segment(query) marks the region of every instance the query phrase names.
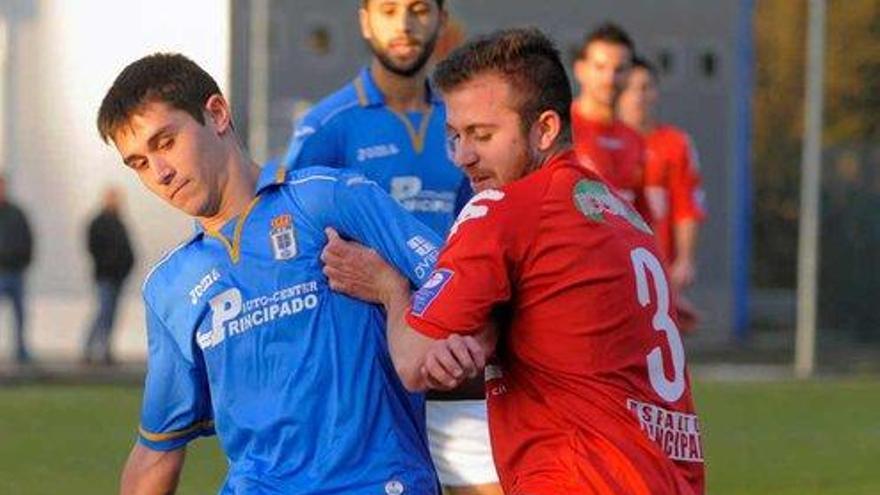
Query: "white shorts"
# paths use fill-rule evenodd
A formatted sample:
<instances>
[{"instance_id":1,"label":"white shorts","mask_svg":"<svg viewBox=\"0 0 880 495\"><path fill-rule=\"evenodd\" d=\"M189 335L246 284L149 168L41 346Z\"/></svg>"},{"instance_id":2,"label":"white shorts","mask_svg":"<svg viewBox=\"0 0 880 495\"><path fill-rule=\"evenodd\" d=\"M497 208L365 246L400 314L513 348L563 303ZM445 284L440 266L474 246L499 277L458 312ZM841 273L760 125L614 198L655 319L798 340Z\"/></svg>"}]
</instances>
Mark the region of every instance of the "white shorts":
<instances>
[{"instance_id":1,"label":"white shorts","mask_svg":"<svg viewBox=\"0 0 880 495\"><path fill-rule=\"evenodd\" d=\"M486 404L484 400L461 400L457 401L427 401L427 428L431 454L441 483L446 486L464 486L497 483L498 478L492 456L488 427Z\"/></svg>"}]
</instances>

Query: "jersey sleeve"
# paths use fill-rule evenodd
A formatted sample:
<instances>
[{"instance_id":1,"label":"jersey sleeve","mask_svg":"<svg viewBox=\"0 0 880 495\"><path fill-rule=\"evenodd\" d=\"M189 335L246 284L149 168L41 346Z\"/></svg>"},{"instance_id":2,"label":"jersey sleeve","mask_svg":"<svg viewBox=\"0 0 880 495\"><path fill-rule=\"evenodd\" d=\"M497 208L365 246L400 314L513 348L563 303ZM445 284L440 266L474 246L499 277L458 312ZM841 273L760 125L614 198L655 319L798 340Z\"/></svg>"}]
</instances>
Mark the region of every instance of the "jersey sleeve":
<instances>
[{"instance_id":1,"label":"jersey sleeve","mask_svg":"<svg viewBox=\"0 0 880 495\"><path fill-rule=\"evenodd\" d=\"M310 215L319 222L322 228L328 226L335 228L342 236L374 249L417 287L425 281L435 264L442 241L433 230L417 220L376 184L360 175L349 173L329 173L324 176L329 180L317 180L306 183L296 192L301 202Z\"/></svg>"},{"instance_id":2,"label":"jersey sleeve","mask_svg":"<svg viewBox=\"0 0 880 495\"><path fill-rule=\"evenodd\" d=\"M495 306L509 300L511 295L511 267L515 266L516 239L505 230L513 216L504 206L505 193L497 190L487 190L475 196L462 210L451 231L449 240L441 252L437 265L431 276L412 297L411 304L406 316L407 323L417 331L429 337L437 339L445 338L454 333L471 334L480 330L490 319L491 312Z\"/></svg>"},{"instance_id":3,"label":"jersey sleeve","mask_svg":"<svg viewBox=\"0 0 880 495\"><path fill-rule=\"evenodd\" d=\"M206 372L202 361L193 355L195 344L188 358L162 321L155 314L147 302L146 313L148 344L148 362L138 439L140 443L153 450L166 451L178 449L199 436L209 436L214 434L213 418Z\"/></svg>"},{"instance_id":4,"label":"jersey sleeve","mask_svg":"<svg viewBox=\"0 0 880 495\"><path fill-rule=\"evenodd\" d=\"M706 217L697 152L692 140L688 134L682 134L681 146L670 171L669 183L671 203L671 215L674 222L689 220L696 220L701 221Z\"/></svg>"},{"instance_id":5,"label":"jersey sleeve","mask_svg":"<svg viewBox=\"0 0 880 495\"><path fill-rule=\"evenodd\" d=\"M336 121L322 125L318 118L308 113L295 126L288 149L283 159L283 165L291 170L314 166L342 167L345 163L344 150L344 133Z\"/></svg>"}]
</instances>

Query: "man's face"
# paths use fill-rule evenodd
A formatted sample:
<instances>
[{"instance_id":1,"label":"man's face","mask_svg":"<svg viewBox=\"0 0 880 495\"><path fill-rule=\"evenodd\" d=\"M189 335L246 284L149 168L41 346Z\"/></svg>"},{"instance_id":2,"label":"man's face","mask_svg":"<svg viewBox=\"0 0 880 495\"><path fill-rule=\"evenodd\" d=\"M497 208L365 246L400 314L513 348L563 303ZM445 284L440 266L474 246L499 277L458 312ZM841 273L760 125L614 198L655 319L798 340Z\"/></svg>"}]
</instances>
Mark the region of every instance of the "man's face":
<instances>
[{"instance_id":1,"label":"man's face","mask_svg":"<svg viewBox=\"0 0 880 495\"><path fill-rule=\"evenodd\" d=\"M591 99L604 106L612 106L619 92L623 88L631 63L631 54L629 48L624 45L605 41L593 41L586 46L583 59L576 61L575 74L581 86L581 90Z\"/></svg>"},{"instance_id":2,"label":"man's face","mask_svg":"<svg viewBox=\"0 0 880 495\"><path fill-rule=\"evenodd\" d=\"M374 55L386 69L393 73L406 77L411 77L422 69L431 56L446 15L445 11L440 11L434 0L370 0L360 10L360 18L362 34L367 41Z\"/></svg>"},{"instance_id":3,"label":"man's face","mask_svg":"<svg viewBox=\"0 0 880 495\"><path fill-rule=\"evenodd\" d=\"M629 125L638 127L647 122L653 115L654 108L658 99L658 91L651 73L643 67L635 67L629 73L626 85L620 96L618 106L621 119Z\"/></svg>"},{"instance_id":4,"label":"man's face","mask_svg":"<svg viewBox=\"0 0 880 495\"><path fill-rule=\"evenodd\" d=\"M163 102L145 103L140 110L132 116L127 124L120 127L113 136L113 140L126 165L136 173L143 184L153 193L172 206L194 217L212 217L218 212L222 190L226 180L224 162L223 145L220 134L224 131L209 112L205 112L205 125L200 124L188 113L178 110Z\"/></svg>"},{"instance_id":5,"label":"man's face","mask_svg":"<svg viewBox=\"0 0 880 495\"><path fill-rule=\"evenodd\" d=\"M516 101L510 84L496 73L479 75L444 94L447 110L447 133L452 159L469 178L473 189L477 192L500 187L522 177L534 168L538 161L537 152L530 143L528 135L522 130L520 117L516 110Z\"/></svg>"}]
</instances>

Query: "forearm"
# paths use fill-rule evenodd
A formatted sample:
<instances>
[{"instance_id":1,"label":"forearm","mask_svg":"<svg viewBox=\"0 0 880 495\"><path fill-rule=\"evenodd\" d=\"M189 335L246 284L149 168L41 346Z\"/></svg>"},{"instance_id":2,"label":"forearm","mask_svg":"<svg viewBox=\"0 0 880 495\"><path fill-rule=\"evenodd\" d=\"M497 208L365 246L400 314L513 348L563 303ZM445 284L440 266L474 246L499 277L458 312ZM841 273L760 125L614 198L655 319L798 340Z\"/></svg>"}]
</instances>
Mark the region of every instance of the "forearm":
<instances>
[{"instance_id":1,"label":"forearm","mask_svg":"<svg viewBox=\"0 0 880 495\"><path fill-rule=\"evenodd\" d=\"M185 456L185 448L166 452L152 450L137 443L130 454L122 473L120 484L120 495L162 495L173 494L176 490L184 462Z\"/></svg>"},{"instance_id":2,"label":"forearm","mask_svg":"<svg viewBox=\"0 0 880 495\"><path fill-rule=\"evenodd\" d=\"M408 288L401 288L386 298L384 304L387 314L387 336L390 354L396 370L405 388L413 392L426 390L428 385L421 371L427 351L433 340L416 332L406 323L405 314L408 307L410 294Z\"/></svg>"},{"instance_id":3,"label":"forearm","mask_svg":"<svg viewBox=\"0 0 880 495\"><path fill-rule=\"evenodd\" d=\"M694 258L699 229L699 223L695 220L682 220L674 223L674 234L676 259L684 259L692 262Z\"/></svg>"}]
</instances>

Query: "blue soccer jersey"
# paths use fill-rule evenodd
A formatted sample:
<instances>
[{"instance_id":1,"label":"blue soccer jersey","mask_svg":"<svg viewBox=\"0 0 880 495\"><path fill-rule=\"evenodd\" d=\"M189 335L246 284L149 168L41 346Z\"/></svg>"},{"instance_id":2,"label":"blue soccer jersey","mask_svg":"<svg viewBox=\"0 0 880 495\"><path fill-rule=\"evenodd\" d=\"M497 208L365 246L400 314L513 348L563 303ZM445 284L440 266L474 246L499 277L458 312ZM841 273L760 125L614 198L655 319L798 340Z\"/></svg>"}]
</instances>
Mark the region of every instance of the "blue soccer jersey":
<instances>
[{"instance_id":1,"label":"blue soccer jersey","mask_svg":"<svg viewBox=\"0 0 880 495\"><path fill-rule=\"evenodd\" d=\"M441 239L406 212L374 183L357 174L325 167L293 171L264 169L254 201L242 215L215 233L200 231L157 264L144 284L148 331L149 356L139 441L153 450L173 450L200 436L216 433L229 460L229 471L221 493L302 494L436 494L436 480L424 433L423 396L406 392L396 375L387 346L383 313L380 308L330 290L319 256L326 242L324 227L332 226L345 236L373 248L418 286L431 271Z\"/></svg>"},{"instance_id":2,"label":"blue soccer jersey","mask_svg":"<svg viewBox=\"0 0 880 495\"><path fill-rule=\"evenodd\" d=\"M386 106L384 96L374 82L368 69L364 68L352 82L320 102L296 124L289 149L283 161L290 168L324 165L352 169L375 181L407 210L439 234L445 236L462 206L467 203L472 193L469 183L460 170L450 161L446 148L445 107L436 93L428 86L430 110L424 114L398 112Z\"/></svg>"}]
</instances>

